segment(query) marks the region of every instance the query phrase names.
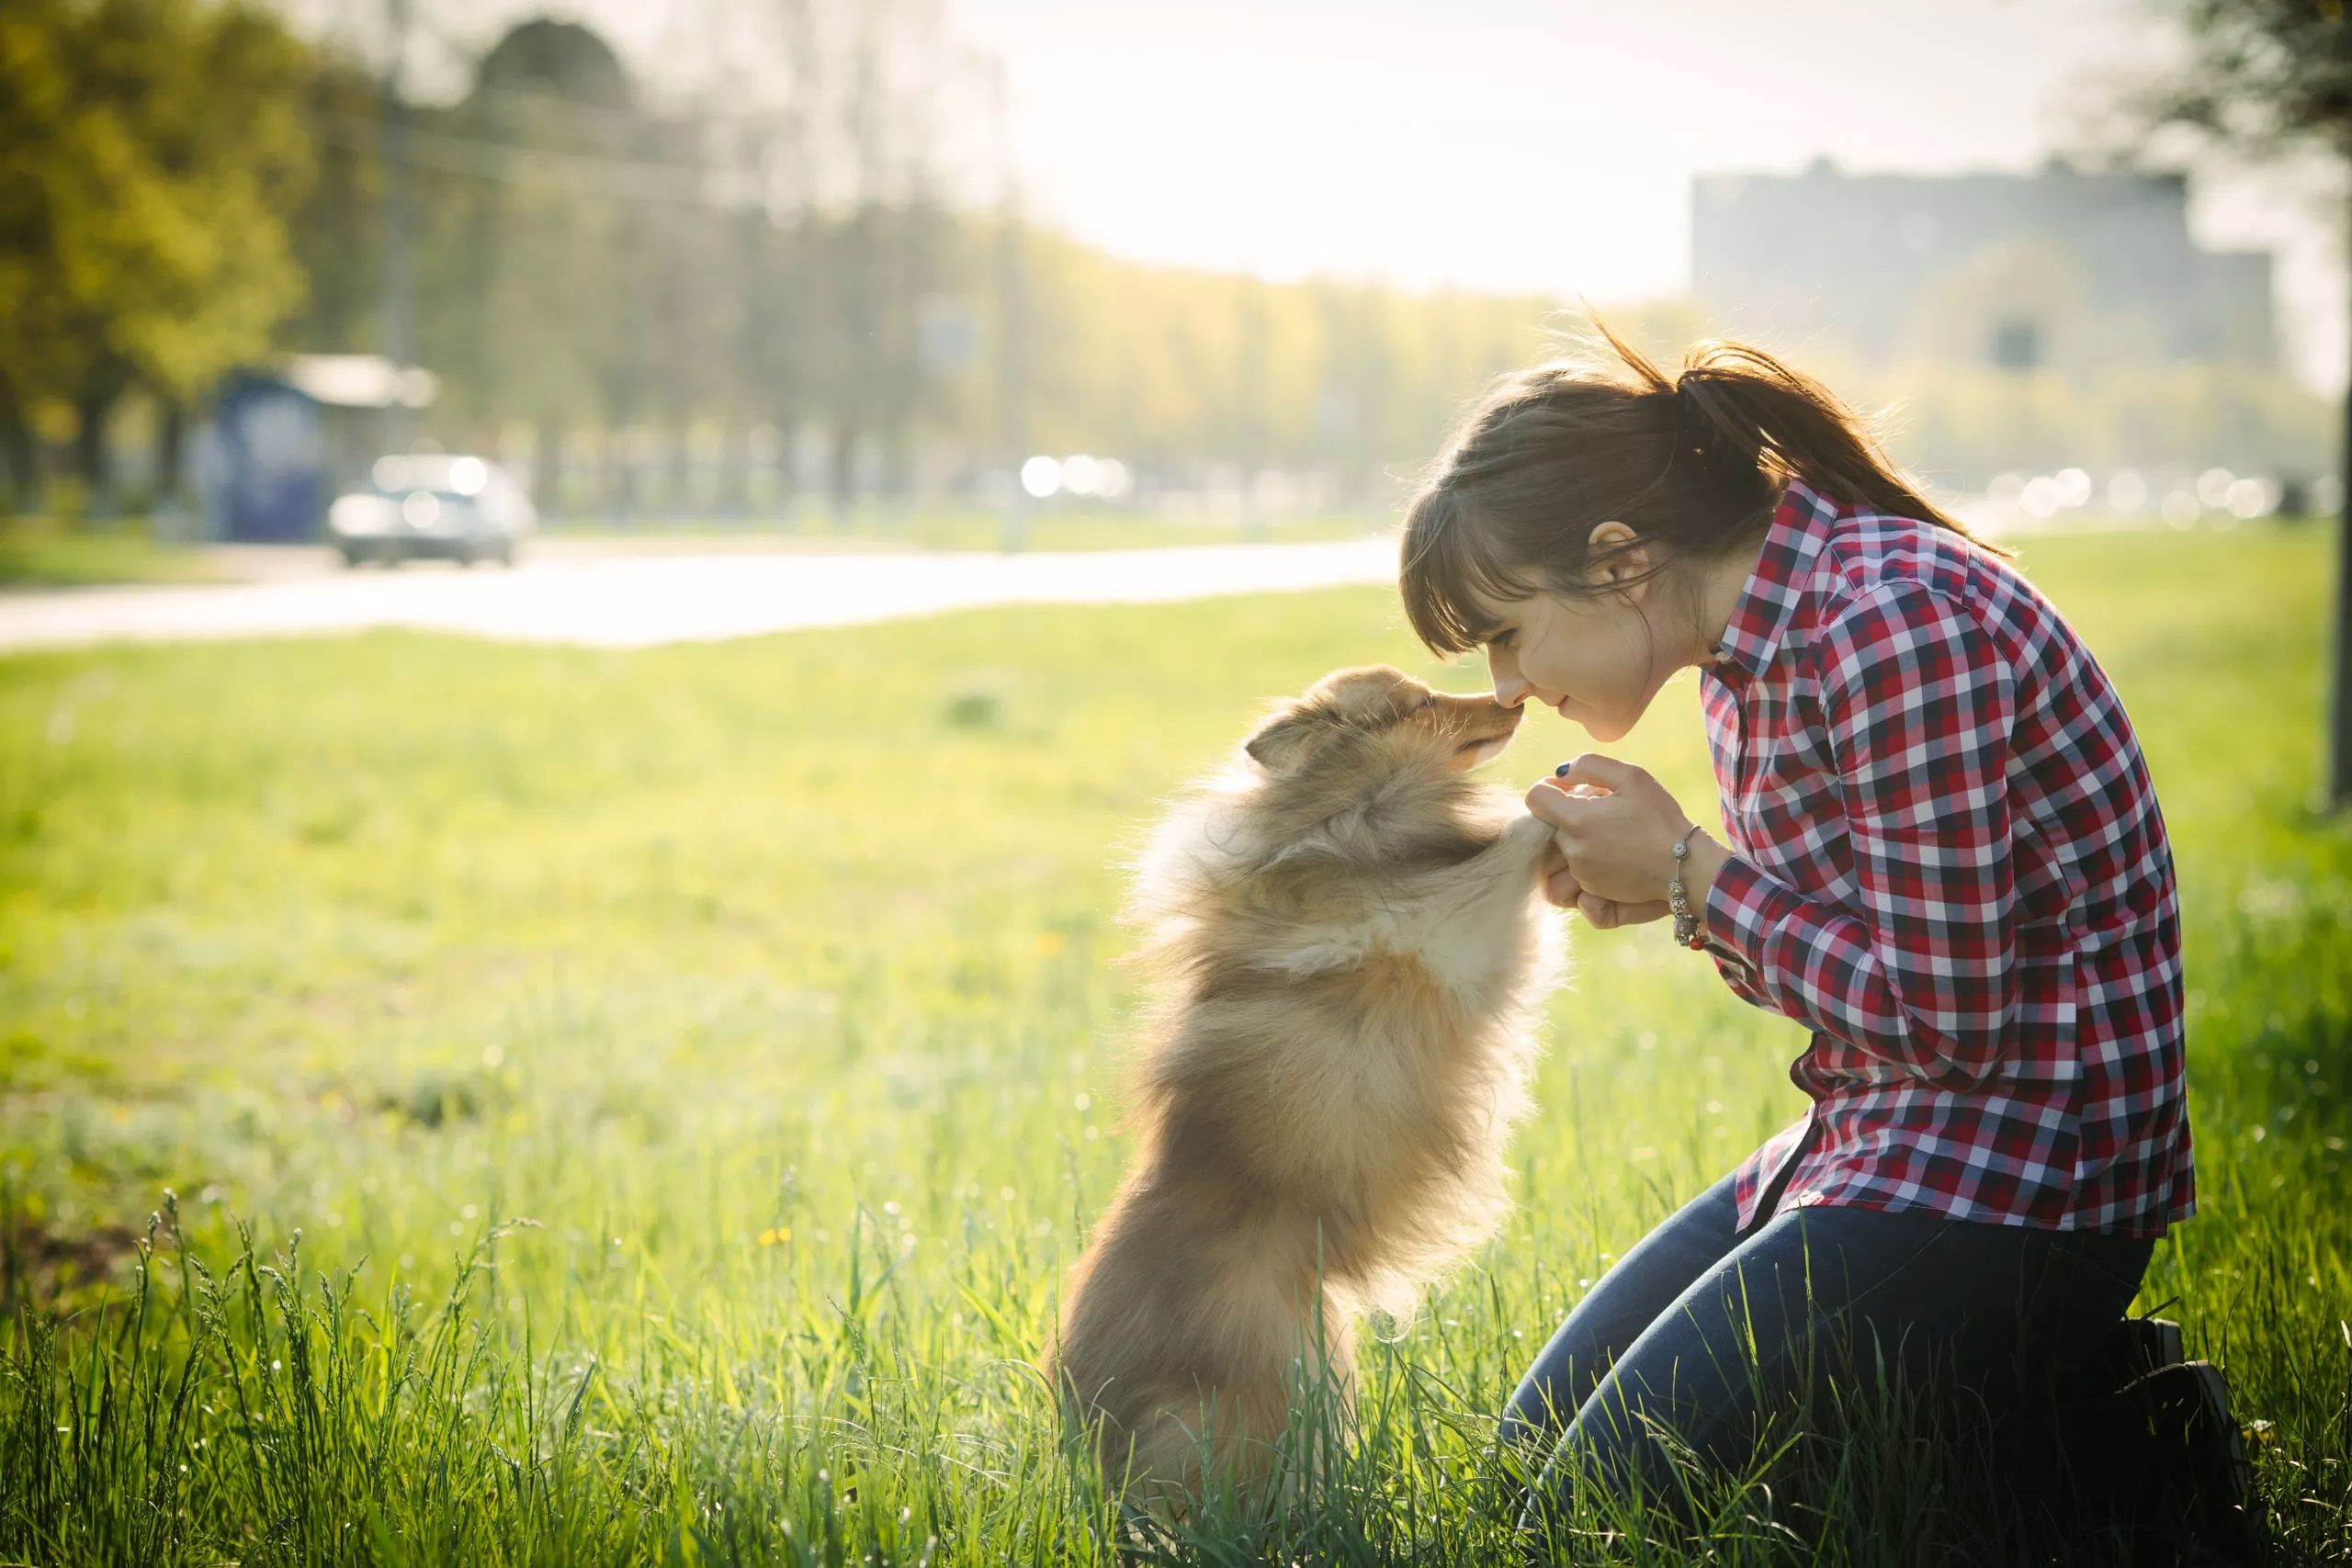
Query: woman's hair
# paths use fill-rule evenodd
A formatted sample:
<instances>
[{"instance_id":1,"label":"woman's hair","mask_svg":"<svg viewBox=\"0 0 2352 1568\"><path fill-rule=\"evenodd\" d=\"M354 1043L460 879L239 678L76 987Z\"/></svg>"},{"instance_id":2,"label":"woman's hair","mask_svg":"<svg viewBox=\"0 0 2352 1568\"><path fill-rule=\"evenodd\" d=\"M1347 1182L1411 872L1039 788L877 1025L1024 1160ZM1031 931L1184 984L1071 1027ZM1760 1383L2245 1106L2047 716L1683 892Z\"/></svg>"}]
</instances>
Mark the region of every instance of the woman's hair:
<instances>
[{"instance_id":1,"label":"woman's hair","mask_svg":"<svg viewBox=\"0 0 2352 1568\"><path fill-rule=\"evenodd\" d=\"M1848 503L1936 525L2006 558L1932 504L1887 460L1869 424L1817 382L1751 345L1716 339L1698 344L1687 354L1679 378L1672 381L1594 315L1592 320L1616 363L1595 351L1505 375L1465 414L1408 505L1401 554L1400 592L1412 629L1431 650L1447 655L1477 648L1487 632L1469 591L1508 602L1544 590L1567 598L1597 596L1584 573L1634 544L1594 555L1587 541L1599 522L1620 519L1649 550L1652 576L1686 558L1703 562L1760 541L1788 477Z\"/></svg>"}]
</instances>

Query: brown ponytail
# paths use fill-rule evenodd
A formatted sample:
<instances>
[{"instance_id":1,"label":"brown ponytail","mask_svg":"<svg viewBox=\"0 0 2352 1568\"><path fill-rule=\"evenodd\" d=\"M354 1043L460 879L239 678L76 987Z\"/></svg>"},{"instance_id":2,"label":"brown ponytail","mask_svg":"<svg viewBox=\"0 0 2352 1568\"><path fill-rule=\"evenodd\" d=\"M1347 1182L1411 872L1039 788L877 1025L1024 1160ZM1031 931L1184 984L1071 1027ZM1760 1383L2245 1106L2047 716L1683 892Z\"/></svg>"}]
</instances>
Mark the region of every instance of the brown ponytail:
<instances>
[{"instance_id":1,"label":"brown ponytail","mask_svg":"<svg viewBox=\"0 0 2352 1568\"><path fill-rule=\"evenodd\" d=\"M1654 575L1686 558L1707 561L1758 542L1789 477L1846 503L1935 525L2007 558L1932 504L1886 457L1869 424L1817 382L1750 345L1715 339L1692 347L1676 381L1592 315L1614 363L1594 351L1506 375L1469 411L1408 507L1399 584L1408 620L1423 644L1442 654L1470 650L1485 639L1468 591L1508 601L1544 591L1569 597L1589 596L1588 536L1600 521L1621 519L1651 551Z\"/></svg>"}]
</instances>

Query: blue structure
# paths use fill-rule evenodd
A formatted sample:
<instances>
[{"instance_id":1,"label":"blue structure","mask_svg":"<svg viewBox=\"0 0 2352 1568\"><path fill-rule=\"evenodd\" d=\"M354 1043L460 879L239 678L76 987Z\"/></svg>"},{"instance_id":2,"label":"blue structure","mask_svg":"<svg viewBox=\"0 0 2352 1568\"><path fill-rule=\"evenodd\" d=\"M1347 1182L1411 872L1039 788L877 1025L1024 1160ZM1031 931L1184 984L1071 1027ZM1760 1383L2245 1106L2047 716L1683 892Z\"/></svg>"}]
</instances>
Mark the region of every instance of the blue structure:
<instances>
[{"instance_id":1,"label":"blue structure","mask_svg":"<svg viewBox=\"0 0 2352 1568\"><path fill-rule=\"evenodd\" d=\"M318 537L326 508L339 491L357 481L387 447L394 411L422 408L432 400L435 380L428 373L367 355L300 355L279 372L243 372L229 378L216 397L209 423L198 438L196 466L209 538L245 542L305 542Z\"/></svg>"},{"instance_id":2,"label":"blue structure","mask_svg":"<svg viewBox=\"0 0 2352 1568\"><path fill-rule=\"evenodd\" d=\"M238 376L218 397L199 468L209 536L239 541L292 542L315 536L326 502L319 405L299 390L271 377Z\"/></svg>"}]
</instances>

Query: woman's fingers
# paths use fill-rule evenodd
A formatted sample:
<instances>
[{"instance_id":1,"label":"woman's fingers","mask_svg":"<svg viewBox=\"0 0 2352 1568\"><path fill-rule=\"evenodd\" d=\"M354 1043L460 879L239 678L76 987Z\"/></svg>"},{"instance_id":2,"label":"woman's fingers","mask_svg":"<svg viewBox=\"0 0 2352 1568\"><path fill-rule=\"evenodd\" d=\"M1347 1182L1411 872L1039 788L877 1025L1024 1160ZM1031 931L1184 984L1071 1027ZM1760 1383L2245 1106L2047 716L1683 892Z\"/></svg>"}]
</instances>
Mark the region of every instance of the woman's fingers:
<instances>
[{"instance_id":1,"label":"woman's fingers","mask_svg":"<svg viewBox=\"0 0 2352 1568\"><path fill-rule=\"evenodd\" d=\"M1567 828L1582 819L1577 814L1580 804L1607 798L1611 792L1580 783L1571 784L1563 780L1546 778L1531 786L1522 800L1531 814L1556 829Z\"/></svg>"},{"instance_id":2,"label":"woman's fingers","mask_svg":"<svg viewBox=\"0 0 2352 1568\"><path fill-rule=\"evenodd\" d=\"M1555 777L1560 780L1563 785L1589 785L1600 793L1623 793L1642 772L1637 766L1600 753L1585 753L1555 769Z\"/></svg>"},{"instance_id":3,"label":"woman's fingers","mask_svg":"<svg viewBox=\"0 0 2352 1568\"><path fill-rule=\"evenodd\" d=\"M1577 905L1581 888L1556 840L1546 841L1539 862L1539 872L1543 878L1544 896L1555 907L1573 909Z\"/></svg>"},{"instance_id":4,"label":"woman's fingers","mask_svg":"<svg viewBox=\"0 0 2352 1568\"><path fill-rule=\"evenodd\" d=\"M1600 929L1611 929L1620 926L1649 922L1663 918L1671 911L1664 899L1625 904L1595 895L1583 894L1576 905L1589 923Z\"/></svg>"}]
</instances>

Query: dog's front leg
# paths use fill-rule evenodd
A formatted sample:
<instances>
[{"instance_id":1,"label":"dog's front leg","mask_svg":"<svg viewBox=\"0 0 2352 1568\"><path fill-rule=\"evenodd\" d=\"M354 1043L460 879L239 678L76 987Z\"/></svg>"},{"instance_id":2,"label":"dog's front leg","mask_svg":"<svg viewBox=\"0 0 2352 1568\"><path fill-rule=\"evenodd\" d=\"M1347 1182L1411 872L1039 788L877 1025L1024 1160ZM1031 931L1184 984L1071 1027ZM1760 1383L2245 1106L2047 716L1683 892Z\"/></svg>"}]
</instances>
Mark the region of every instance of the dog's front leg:
<instances>
[{"instance_id":1,"label":"dog's front leg","mask_svg":"<svg viewBox=\"0 0 2352 1568\"><path fill-rule=\"evenodd\" d=\"M1539 871L1553 829L1532 815L1522 814L1510 822L1493 843L1444 874L1445 887L1427 904L1431 922L1425 938L1442 973L1454 987L1479 991L1507 972L1520 969L1555 944L1541 897Z\"/></svg>"},{"instance_id":2,"label":"dog's front leg","mask_svg":"<svg viewBox=\"0 0 2352 1568\"><path fill-rule=\"evenodd\" d=\"M1529 813L1522 813L1509 822L1497 840L1468 863L1478 872L1478 877L1496 896L1506 898L1531 888L1546 846L1553 840L1553 826Z\"/></svg>"}]
</instances>

